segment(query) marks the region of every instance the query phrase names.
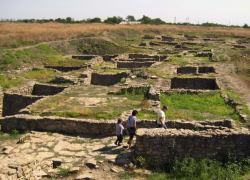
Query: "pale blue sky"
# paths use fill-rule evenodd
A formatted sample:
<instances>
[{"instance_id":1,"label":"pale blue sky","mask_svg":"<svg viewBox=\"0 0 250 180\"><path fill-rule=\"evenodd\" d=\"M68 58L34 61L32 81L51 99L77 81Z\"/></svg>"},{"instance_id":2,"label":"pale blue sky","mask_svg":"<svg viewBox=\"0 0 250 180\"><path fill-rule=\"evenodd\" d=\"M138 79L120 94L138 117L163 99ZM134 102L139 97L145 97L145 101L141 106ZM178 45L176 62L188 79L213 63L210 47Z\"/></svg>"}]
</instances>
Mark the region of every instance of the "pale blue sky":
<instances>
[{"instance_id":1,"label":"pale blue sky","mask_svg":"<svg viewBox=\"0 0 250 180\"><path fill-rule=\"evenodd\" d=\"M250 0L0 0L0 19L18 19L33 18L38 19L47 18L45 19L54 18L62 18L71 17L77 20L96 17L100 17L102 19L113 16L120 16L124 18L128 15L134 15L137 19L142 17L144 15L154 18L158 17L167 22L174 22L174 18L176 17L178 22L185 22L187 17L189 17L191 23L197 23L210 22L228 24L242 25L247 22L250 26Z\"/></svg>"}]
</instances>

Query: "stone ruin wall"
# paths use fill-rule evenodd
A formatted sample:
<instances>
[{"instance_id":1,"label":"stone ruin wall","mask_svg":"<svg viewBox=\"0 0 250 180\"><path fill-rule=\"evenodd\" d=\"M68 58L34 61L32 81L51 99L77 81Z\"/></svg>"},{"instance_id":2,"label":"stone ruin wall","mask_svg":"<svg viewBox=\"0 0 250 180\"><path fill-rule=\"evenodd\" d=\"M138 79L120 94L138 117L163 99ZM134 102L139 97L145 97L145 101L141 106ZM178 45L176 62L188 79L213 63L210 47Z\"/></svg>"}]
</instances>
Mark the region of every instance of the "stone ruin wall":
<instances>
[{"instance_id":1,"label":"stone ruin wall","mask_svg":"<svg viewBox=\"0 0 250 180\"><path fill-rule=\"evenodd\" d=\"M141 54L129 54L129 58L132 59L139 59L148 58L152 58L156 60L154 61L161 61L165 60L168 56L163 56L155 55Z\"/></svg>"},{"instance_id":2,"label":"stone ruin wall","mask_svg":"<svg viewBox=\"0 0 250 180\"><path fill-rule=\"evenodd\" d=\"M104 61L110 61L114 58L118 57L120 55L104 55L102 56Z\"/></svg>"},{"instance_id":3,"label":"stone ruin wall","mask_svg":"<svg viewBox=\"0 0 250 180\"><path fill-rule=\"evenodd\" d=\"M122 68L131 69L138 68L149 67L155 63L155 61L150 61L152 62L148 61L144 62L132 61L118 61L117 64L117 68Z\"/></svg>"},{"instance_id":4,"label":"stone ruin wall","mask_svg":"<svg viewBox=\"0 0 250 180\"><path fill-rule=\"evenodd\" d=\"M215 68L213 67L208 67L204 66L202 67L198 67L186 66L184 67L178 67L177 70L177 74L191 74L206 73L216 73Z\"/></svg>"},{"instance_id":5,"label":"stone ruin wall","mask_svg":"<svg viewBox=\"0 0 250 180\"><path fill-rule=\"evenodd\" d=\"M137 131L137 134L135 152L136 156L142 156L149 159L151 163L165 163L170 161L174 159L178 159L180 160L186 157L192 157L196 159L209 158L224 157L229 155L229 154L233 157L242 158L250 155L250 131L246 129L239 129L241 130L234 129L218 130L220 129L212 130L200 131L169 129L166 130L162 129L141 129Z\"/></svg>"},{"instance_id":6,"label":"stone ruin wall","mask_svg":"<svg viewBox=\"0 0 250 180\"><path fill-rule=\"evenodd\" d=\"M5 93L4 94L3 99L2 112L2 116L8 116L12 115L19 114L21 110L32 104L38 100L43 98L46 96L50 95L54 95L63 91L66 87L62 87L49 85L45 84L37 84L33 83L32 85L24 86L23 86L19 88L15 88L11 89Z\"/></svg>"},{"instance_id":7,"label":"stone ruin wall","mask_svg":"<svg viewBox=\"0 0 250 180\"><path fill-rule=\"evenodd\" d=\"M210 90L214 90L219 89L219 87L215 78L172 78L171 81L171 89L201 89L206 90L206 89Z\"/></svg>"},{"instance_id":8,"label":"stone ruin wall","mask_svg":"<svg viewBox=\"0 0 250 180\"><path fill-rule=\"evenodd\" d=\"M158 62L154 60L156 59L152 58L136 58L132 59L119 59L119 62L123 61L134 62L155 62L153 61Z\"/></svg>"},{"instance_id":9,"label":"stone ruin wall","mask_svg":"<svg viewBox=\"0 0 250 180\"><path fill-rule=\"evenodd\" d=\"M41 84L35 84L34 86L31 94L33 95L40 96L44 96L53 95L57 94L61 92L68 87L58 86L53 85Z\"/></svg>"},{"instance_id":10,"label":"stone ruin wall","mask_svg":"<svg viewBox=\"0 0 250 180\"><path fill-rule=\"evenodd\" d=\"M73 54L72 59L85 60L90 60L98 56L94 55L74 55Z\"/></svg>"},{"instance_id":11,"label":"stone ruin wall","mask_svg":"<svg viewBox=\"0 0 250 180\"><path fill-rule=\"evenodd\" d=\"M0 119L0 124L3 131L10 131L14 129L21 130L30 130L43 131L74 134L91 135L99 135L110 136L115 135L115 125L117 122L117 120L89 120L73 118L55 117L47 117L24 115L15 115L13 116L9 116ZM167 121L168 128L185 129L199 130L216 129L225 129L230 128L235 126L233 121L228 120L214 121L205 121L197 122L193 121L177 120ZM138 120L137 123L138 128L156 128L155 120ZM124 123L123 124L126 128L127 119L124 119Z\"/></svg>"},{"instance_id":12,"label":"stone ruin wall","mask_svg":"<svg viewBox=\"0 0 250 180\"><path fill-rule=\"evenodd\" d=\"M63 72L67 72L77 70L84 68L87 68L87 64L86 66L74 66L70 67L60 66L45 66L45 68L53 69Z\"/></svg>"},{"instance_id":13,"label":"stone ruin wall","mask_svg":"<svg viewBox=\"0 0 250 180\"><path fill-rule=\"evenodd\" d=\"M4 93L3 103L2 116L8 116L16 114L18 114L20 110L24 108L38 100L44 97L45 96L38 96L28 95L12 94Z\"/></svg>"},{"instance_id":14,"label":"stone ruin wall","mask_svg":"<svg viewBox=\"0 0 250 180\"><path fill-rule=\"evenodd\" d=\"M106 74L92 73L91 78L91 84L95 85L108 86L114 85L118 83L119 83L122 78L127 78L128 76L129 75L125 72L121 72L123 73L113 74Z\"/></svg>"}]
</instances>

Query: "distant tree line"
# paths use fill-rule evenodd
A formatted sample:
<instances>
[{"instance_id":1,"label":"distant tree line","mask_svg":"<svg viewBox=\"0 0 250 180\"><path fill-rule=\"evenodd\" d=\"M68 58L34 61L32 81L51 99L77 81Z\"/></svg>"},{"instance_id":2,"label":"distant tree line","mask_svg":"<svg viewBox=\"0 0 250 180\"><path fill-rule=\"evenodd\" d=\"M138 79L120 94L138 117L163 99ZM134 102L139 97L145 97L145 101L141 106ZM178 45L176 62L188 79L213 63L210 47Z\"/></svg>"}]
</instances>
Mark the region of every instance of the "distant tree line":
<instances>
[{"instance_id":1,"label":"distant tree line","mask_svg":"<svg viewBox=\"0 0 250 180\"><path fill-rule=\"evenodd\" d=\"M144 16L140 19L136 20L134 16L132 15L128 15L125 20L122 17L118 16L109 17L103 21L98 17L85 19L81 20L74 20L73 18L69 17L65 18L49 19L16 19L18 20L12 19L0 19L0 22L15 22L34 23L45 23L49 22L68 23L101 23L114 24L118 24L122 22L123 21L129 21L127 22L138 21L142 23L140 24L162 25L164 24L173 25L177 25L188 26L190 25L195 26L214 27L228 27L228 25L213 23L205 22L207 23L198 24L194 24L186 22L182 23L168 23L158 18L153 19L147 16L143 15ZM250 28L250 26L247 25L249 24L246 24L242 27L245 28ZM241 26L232 25L229 27L239 27Z\"/></svg>"}]
</instances>

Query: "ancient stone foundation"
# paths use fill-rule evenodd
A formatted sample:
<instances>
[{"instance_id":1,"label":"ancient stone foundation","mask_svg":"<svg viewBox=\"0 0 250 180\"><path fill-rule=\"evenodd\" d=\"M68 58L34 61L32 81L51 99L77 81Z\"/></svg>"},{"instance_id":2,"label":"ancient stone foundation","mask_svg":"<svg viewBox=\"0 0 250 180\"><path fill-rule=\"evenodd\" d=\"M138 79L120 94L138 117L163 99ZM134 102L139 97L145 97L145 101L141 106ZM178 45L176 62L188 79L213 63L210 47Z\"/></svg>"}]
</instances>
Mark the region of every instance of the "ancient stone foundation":
<instances>
[{"instance_id":1,"label":"ancient stone foundation","mask_svg":"<svg viewBox=\"0 0 250 180\"><path fill-rule=\"evenodd\" d=\"M0 118L0 123L3 131L10 131L14 129L21 130L31 130L55 132L67 133L72 134L95 135L103 135L108 136L115 135L115 124L118 122L115 120L89 120L69 118L57 117L43 117L39 116L19 115L9 116L4 118ZM167 121L168 128L185 129L199 130L216 129L227 129L235 126L233 122L229 120L215 121L204 121L200 122L179 120L174 121ZM138 128L156 128L155 120L151 121L147 120L139 120L137 123ZM127 120L125 120L123 125L126 127Z\"/></svg>"},{"instance_id":2,"label":"ancient stone foundation","mask_svg":"<svg viewBox=\"0 0 250 180\"><path fill-rule=\"evenodd\" d=\"M76 55L71 57L74 59L83 60L90 60L98 56L92 55Z\"/></svg>"},{"instance_id":3,"label":"ancient stone foundation","mask_svg":"<svg viewBox=\"0 0 250 180\"><path fill-rule=\"evenodd\" d=\"M162 41L173 41L178 39L179 38L175 38L170 36L162 36L161 39L162 37Z\"/></svg>"},{"instance_id":4,"label":"ancient stone foundation","mask_svg":"<svg viewBox=\"0 0 250 180\"><path fill-rule=\"evenodd\" d=\"M191 74L206 73L215 73L215 71L214 67L195 67L188 66L184 67L178 67L177 70L177 74Z\"/></svg>"},{"instance_id":5,"label":"ancient stone foundation","mask_svg":"<svg viewBox=\"0 0 250 180\"><path fill-rule=\"evenodd\" d=\"M135 152L137 156L143 156L148 159L153 163L162 163L170 161L174 159L182 159L186 157L192 157L196 159L209 158L214 158L217 156L223 157L229 155L233 157L242 158L250 155L250 131L246 129L244 130L229 129L225 130L214 130L198 131L186 130L166 129L168 130L160 129L141 129L137 131L137 135Z\"/></svg>"},{"instance_id":6,"label":"ancient stone foundation","mask_svg":"<svg viewBox=\"0 0 250 180\"><path fill-rule=\"evenodd\" d=\"M177 74L197 74L197 67L180 67L178 68L177 69Z\"/></svg>"},{"instance_id":7,"label":"ancient stone foundation","mask_svg":"<svg viewBox=\"0 0 250 180\"><path fill-rule=\"evenodd\" d=\"M211 52L197 52L195 56L198 57L207 57L212 58L213 57L213 53Z\"/></svg>"},{"instance_id":8,"label":"ancient stone foundation","mask_svg":"<svg viewBox=\"0 0 250 180\"><path fill-rule=\"evenodd\" d=\"M78 67L74 66L67 67L65 66L45 66L45 68L47 68L54 69L59 71L66 72L77 70L84 68L87 68L87 64L86 66L76 66Z\"/></svg>"},{"instance_id":9,"label":"ancient stone foundation","mask_svg":"<svg viewBox=\"0 0 250 180\"><path fill-rule=\"evenodd\" d=\"M156 61L150 61L142 62L134 61L136 62L132 61L120 61L118 62L117 63L117 68L123 68L130 69L139 68L148 67L152 66L155 62Z\"/></svg>"},{"instance_id":10,"label":"ancient stone foundation","mask_svg":"<svg viewBox=\"0 0 250 180\"><path fill-rule=\"evenodd\" d=\"M118 55L104 55L103 58L104 61L110 61L114 58L118 57Z\"/></svg>"},{"instance_id":11,"label":"ancient stone foundation","mask_svg":"<svg viewBox=\"0 0 250 180\"><path fill-rule=\"evenodd\" d=\"M198 73L215 73L215 68L213 67L199 67L198 69Z\"/></svg>"},{"instance_id":12,"label":"ancient stone foundation","mask_svg":"<svg viewBox=\"0 0 250 180\"><path fill-rule=\"evenodd\" d=\"M12 115L19 114L21 110L25 108L40 99L45 97L46 96L50 95L54 95L63 91L63 90L68 87L57 86L45 84L31 84L33 85L28 85L23 87L11 89L8 92L4 93L3 102L3 113L2 111L3 116L7 116Z\"/></svg>"},{"instance_id":13,"label":"ancient stone foundation","mask_svg":"<svg viewBox=\"0 0 250 180\"><path fill-rule=\"evenodd\" d=\"M127 78L128 74L125 72L121 72L123 73L113 74L106 74L92 73L91 82L91 84L95 85L108 86L109 86L119 83L122 78Z\"/></svg>"},{"instance_id":14,"label":"ancient stone foundation","mask_svg":"<svg viewBox=\"0 0 250 180\"><path fill-rule=\"evenodd\" d=\"M32 92L32 95L41 96L43 96L54 95L63 91L63 90L68 87L64 87L58 86L43 84L35 84Z\"/></svg>"},{"instance_id":15,"label":"ancient stone foundation","mask_svg":"<svg viewBox=\"0 0 250 180\"><path fill-rule=\"evenodd\" d=\"M141 54L129 54L129 58L131 59L135 59L148 58L152 58L156 60L154 61L162 61L166 59L168 57L166 56L161 56L155 55Z\"/></svg>"},{"instance_id":16,"label":"ancient stone foundation","mask_svg":"<svg viewBox=\"0 0 250 180\"><path fill-rule=\"evenodd\" d=\"M38 100L44 97L45 96L38 96L28 95L12 94L4 93L3 104L3 110L2 114L3 116L7 116L11 115L18 114L20 110L24 108Z\"/></svg>"},{"instance_id":17,"label":"ancient stone foundation","mask_svg":"<svg viewBox=\"0 0 250 180\"><path fill-rule=\"evenodd\" d=\"M214 90L219 89L218 85L217 84L216 79L212 78L172 78L171 81L171 89L195 89L210 90Z\"/></svg>"}]
</instances>

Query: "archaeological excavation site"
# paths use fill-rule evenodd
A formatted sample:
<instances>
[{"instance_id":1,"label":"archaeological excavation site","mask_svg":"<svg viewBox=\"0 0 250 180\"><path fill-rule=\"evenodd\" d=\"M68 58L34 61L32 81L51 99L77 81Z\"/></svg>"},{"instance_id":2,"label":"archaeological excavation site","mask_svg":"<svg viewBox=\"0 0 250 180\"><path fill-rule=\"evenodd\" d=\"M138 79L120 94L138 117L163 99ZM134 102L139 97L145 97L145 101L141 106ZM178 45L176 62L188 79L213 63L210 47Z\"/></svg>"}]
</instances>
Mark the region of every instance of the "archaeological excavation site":
<instances>
[{"instance_id":1,"label":"archaeological excavation site","mask_svg":"<svg viewBox=\"0 0 250 180\"><path fill-rule=\"evenodd\" d=\"M250 156L250 71L249 67L250 57L250 45L249 34L240 36L229 31L224 33L208 31L167 29L134 29L130 28L118 30L104 30L94 34L90 33L63 40L40 42L32 45L15 48L0 49L1 69L0 80L1 84L0 95L1 112L0 125L0 180L25 179L30 180L77 179L147 179L153 172L152 167L164 167L168 164L189 159L199 162L205 159L225 162L226 158L236 159L240 162ZM138 111L136 124L137 128L131 149L127 149L127 144L129 137L127 129L128 119L134 109ZM115 145L116 135L116 124L119 117L123 120L122 124L125 128L123 144L119 146ZM166 123L167 129L159 128L156 123L158 111L165 105L169 106L166 112Z\"/></svg>"}]
</instances>

